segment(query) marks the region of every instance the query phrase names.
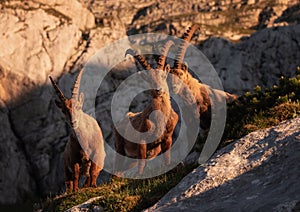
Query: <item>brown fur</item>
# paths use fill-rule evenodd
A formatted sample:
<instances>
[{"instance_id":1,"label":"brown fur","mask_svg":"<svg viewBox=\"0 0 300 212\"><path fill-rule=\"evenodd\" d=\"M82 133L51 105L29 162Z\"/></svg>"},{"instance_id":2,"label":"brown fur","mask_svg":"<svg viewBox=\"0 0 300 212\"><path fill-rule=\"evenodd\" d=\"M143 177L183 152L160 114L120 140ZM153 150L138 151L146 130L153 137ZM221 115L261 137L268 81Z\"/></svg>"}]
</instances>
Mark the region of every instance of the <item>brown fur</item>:
<instances>
[{"instance_id":1,"label":"brown fur","mask_svg":"<svg viewBox=\"0 0 300 212\"><path fill-rule=\"evenodd\" d=\"M170 150L172 143L172 135L178 120L178 116L171 106L170 96L166 79L169 70L169 66L165 66L164 52L160 58L157 69L153 69L139 54L135 56L147 71L147 75L144 75L144 79L148 81L155 88L159 88L151 91L151 101L143 111L138 113L128 112L127 117L130 121L129 123L125 117L116 127L114 131L115 137L115 150L121 155L133 158L140 159L142 160L138 160L138 173L142 175L146 163L146 159L150 159L155 157L162 152L164 155L166 164L170 164ZM149 132L149 138L141 136L139 139L139 143L135 143L128 140L121 136L127 133L127 128L130 123L133 127L133 128L139 132ZM115 171L119 171L122 167L124 170L122 159L117 156L115 160ZM167 123L164 122L159 114L152 114L156 110L161 112L164 116ZM146 141L152 137L158 138L155 140L150 143ZM151 121L150 114L154 116Z\"/></svg>"},{"instance_id":2,"label":"brown fur","mask_svg":"<svg viewBox=\"0 0 300 212\"><path fill-rule=\"evenodd\" d=\"M70 126L72 131L70 135L69 140L65 147L64 156L66 184L66 191L78 191L78 184L80 175L85 175L86 177L85 186L91 186L96 187L96 181L98 176L104 165L105 154L104 149L104 144L100 127L94 118L86 114L82 111L83 99L84 98L83 93L81 93L78 100L78 93L80 80L82 73L82 69L78 75L74 84L71 98L67 99L50 76L51 82L57 93L60 101L55 101L56 105L61 109L65 116L67 122ZM92 161L88 155L93 155Z\"/></svg>"},{"instance_id":3,"label":"brown fur","mask_svg":"<svg viewBox=\"0 0 300 212\"><path fill-rule=\"evenodd\" d=\"M198 27L197 25L194 25L188 29L183 36L183 41L179 47L174 66L170 71L170 73L178 77L173 76L172 79L171 88L173 92L179 94L183 98L187 98L184 94L190 91L193 95L196 101L197 109L199 113L200 119L200 127L206 131L210 126L211 120L211 112L212 102L210 101L209 92L214 94L221 101L222 95L226 100L226 102L231 102L236 100L238 96L222 91L213 89L206 85L200 82L191 75L188 71L187 64L183 64L183 60L186 50L187 46L187 42L191 39L192 35Z\"/></svg>"}]
</instances>

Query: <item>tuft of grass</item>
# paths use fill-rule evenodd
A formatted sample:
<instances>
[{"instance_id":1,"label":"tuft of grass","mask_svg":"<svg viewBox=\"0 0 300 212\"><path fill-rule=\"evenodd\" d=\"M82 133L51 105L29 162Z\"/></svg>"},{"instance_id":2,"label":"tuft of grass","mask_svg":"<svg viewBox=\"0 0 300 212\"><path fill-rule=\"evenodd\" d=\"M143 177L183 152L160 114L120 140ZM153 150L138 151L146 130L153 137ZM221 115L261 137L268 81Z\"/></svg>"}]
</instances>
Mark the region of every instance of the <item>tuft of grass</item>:
<instances>
[{"instance_id":1,"label":"tuft of grass","mask_svg":"<svg viewBox=\"0 0 300 212\"><path fill-rule=\"evenodd\" d=\"M149 179L125 179L114 177L112 177L111 182L103 184L96 188L83 188L76 192L60 195L53 198L50 197L40 204L44 211L64 211L74 206L82 203L94 197L99 197L91 205L91 207L101 206L104 211L140 211L155 204L157 201L173 187L178 184L180 180L192 170L195 166L187 166L185 167L177 167L165 174Z\"/></svg>"},{"instance_id":2,"label":"tuft of grass","mask_svg":"<svg viewBox=\"0 0 300 212\"><path fill-rule=\"evenodd\" d=\"M247 134L256 130L266 128L277 124L282 121L300 116L300 67L298 69L296 77L289 78L281 77L279 81L279 85L275 85L270 89L265 89L263 92L260 86L256 86L253 92L248 92L239 98L239 104L232 104L227 107L227 120L223 138L223 142L227 143L228 141L239 138Z\"/></svg>"}]
</instances>

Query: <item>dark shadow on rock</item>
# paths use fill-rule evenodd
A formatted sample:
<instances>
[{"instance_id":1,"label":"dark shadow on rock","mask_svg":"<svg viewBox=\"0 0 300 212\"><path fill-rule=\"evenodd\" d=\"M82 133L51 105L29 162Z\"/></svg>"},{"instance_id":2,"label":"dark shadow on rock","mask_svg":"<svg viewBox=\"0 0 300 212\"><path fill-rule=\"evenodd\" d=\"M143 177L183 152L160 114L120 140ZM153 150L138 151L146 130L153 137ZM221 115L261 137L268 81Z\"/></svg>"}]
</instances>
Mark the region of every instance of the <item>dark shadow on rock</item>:
<instances>
[{"instance_id":1,"label":"dark shadow on rock","mask_svg":"<svg viewBox=\"0 0 300 212\"><path fill-rule=\"evenodd\" d=\"M1 142L0 151L0 156L1 160L0 165L1 170L0 177L1 186L0 191L2 195L0 205L6 205L18 207L37 201L45 197L63 193L65 191L64 178L64 168L63 153L69 136L70 130L65 121L65 117L53 101L58 97L48 79L42 86L33 86L18 96L18 98L10 102L6 102L0 101L0 138ZM63 75L55 79L60 87L67 97L70 97L74 80L78 72ZM109 176L103 170L98 179L98 184L108 180Z\"/></svg>"},{"instance_id":2,"label":"dark shadow on rock","mask_svg":"<svg viewBox=\"0 0 300 212\"><path fill-rule=\"evenodd\" d=\"M277 18L274 22L277 23L286 22L290 24L299 24L300 22L300 3L298 3L288 8L284 11L283 12L281 16Z\"/></svg>"}]
</instances>

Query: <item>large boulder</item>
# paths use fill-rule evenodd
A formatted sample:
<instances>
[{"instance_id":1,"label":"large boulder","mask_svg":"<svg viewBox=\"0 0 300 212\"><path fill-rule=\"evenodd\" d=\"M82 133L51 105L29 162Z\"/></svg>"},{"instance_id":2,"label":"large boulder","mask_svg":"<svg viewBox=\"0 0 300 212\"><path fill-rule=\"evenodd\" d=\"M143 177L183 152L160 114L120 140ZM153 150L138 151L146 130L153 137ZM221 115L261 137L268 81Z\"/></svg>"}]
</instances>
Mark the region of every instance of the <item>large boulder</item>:
<instances>
[{"instance_id":1,"label":"large boulder","mask_svg":"<svg viewBox=\"0 0 300 212\"><path fill-rule=\"evenodd\" d=\"M189 174L176 186L172 189L156 204L145 211L233 211L298 211L300 203L300 186L298 178L300 173L298 162L300 158L300 119L299 117L292 120L286 121L277 126L251 133L215 153L207 163L201 165Z\"/></svg>"}]
</instances>

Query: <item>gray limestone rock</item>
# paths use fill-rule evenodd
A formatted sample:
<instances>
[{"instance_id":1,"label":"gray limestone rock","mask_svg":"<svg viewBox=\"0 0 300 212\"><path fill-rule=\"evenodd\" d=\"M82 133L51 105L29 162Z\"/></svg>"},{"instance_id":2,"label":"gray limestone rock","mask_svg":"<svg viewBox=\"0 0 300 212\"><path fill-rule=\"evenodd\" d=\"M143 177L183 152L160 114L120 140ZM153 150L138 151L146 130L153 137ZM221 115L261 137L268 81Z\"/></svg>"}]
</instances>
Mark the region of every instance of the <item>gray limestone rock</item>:
<instances>
[{"instance_id":1,"label":"gray limestone rock","mask_svg":"<svg viewBox=\"0 0 300 212\"><path fill-rule=\"evenodd\" d=\"M146 211L236 211L290 211L294 208L296 208L300 198L298 178L300 171L298 164L300 157L300 117L283 122L277 126L251 133L227 146L215 153L209 161L201 165L185 177L177 186L172 189L157 203Z\"/></svg>"}]
</instances>

